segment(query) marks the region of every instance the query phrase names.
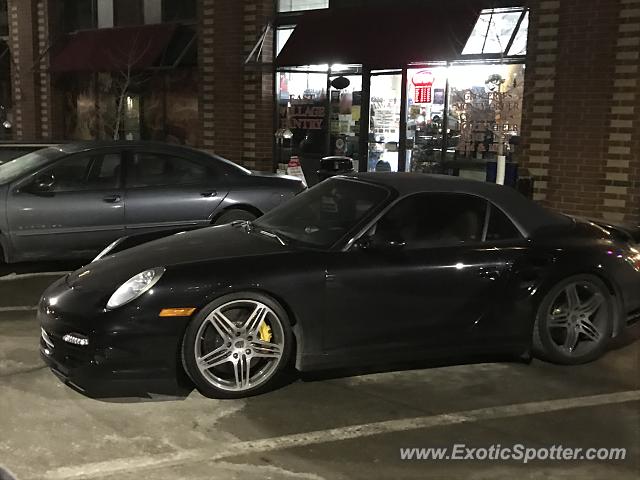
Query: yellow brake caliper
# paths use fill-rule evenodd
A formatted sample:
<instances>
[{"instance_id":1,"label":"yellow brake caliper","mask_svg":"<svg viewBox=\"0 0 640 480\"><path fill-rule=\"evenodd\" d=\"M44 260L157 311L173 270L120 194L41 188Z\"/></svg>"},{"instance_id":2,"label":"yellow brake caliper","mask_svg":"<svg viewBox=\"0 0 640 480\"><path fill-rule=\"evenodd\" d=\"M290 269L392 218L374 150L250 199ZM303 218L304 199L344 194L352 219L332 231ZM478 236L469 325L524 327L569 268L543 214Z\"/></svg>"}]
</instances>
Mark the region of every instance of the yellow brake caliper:
<instances>
[{"instance_id":1,"label":"yellow brake caliper","mask_svg":"<svg viewBox=\"0 0 640 480\"><path fill-rule=\"evenodd\" d=\"M272 338L272 332L270 326L265 323L267 322L262 321L258 329L261 340L266 342L270 342Z\"/></svg>"}]
</instances>

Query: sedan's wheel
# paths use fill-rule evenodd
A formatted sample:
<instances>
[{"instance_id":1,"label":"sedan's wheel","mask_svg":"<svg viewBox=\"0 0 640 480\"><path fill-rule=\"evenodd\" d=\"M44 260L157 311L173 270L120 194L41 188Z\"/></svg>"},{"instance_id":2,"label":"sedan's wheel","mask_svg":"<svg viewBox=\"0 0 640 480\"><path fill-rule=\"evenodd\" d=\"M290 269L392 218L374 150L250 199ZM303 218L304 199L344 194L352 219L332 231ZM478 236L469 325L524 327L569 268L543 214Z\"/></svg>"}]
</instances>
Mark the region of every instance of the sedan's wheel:
<instances>
[{"instance_id":1,"label":"sedan's wheel","mask_svg":"<svg viewBox=\"0 0 640 480\"><path fill-rule=\"evenodd\" d=\"M265 296L252 293L246 293L226 296L215 301L202 311L188 326L183 343L183 362L187 372L203 395L215 398L239 398L263 392L272 388L276 385L279 375L287 365L293 342L293 337L287 315L277 303Z\"/></svg>"},{"instance_id":2,"label":"sedan's wheel","mask_svg":"<svg viewBox=\"0 0 640 480\"><path fill-rule=\"evenodd\" d=\"M546 296L539 309L534 328L533 337L534 353L544 359L561 364L578 364L592 361L603 354L612 332L614 311L612 298L606 286L599 278L591 275L579 275L567 279L554 287Z\"/></svg>"}]
</instances>

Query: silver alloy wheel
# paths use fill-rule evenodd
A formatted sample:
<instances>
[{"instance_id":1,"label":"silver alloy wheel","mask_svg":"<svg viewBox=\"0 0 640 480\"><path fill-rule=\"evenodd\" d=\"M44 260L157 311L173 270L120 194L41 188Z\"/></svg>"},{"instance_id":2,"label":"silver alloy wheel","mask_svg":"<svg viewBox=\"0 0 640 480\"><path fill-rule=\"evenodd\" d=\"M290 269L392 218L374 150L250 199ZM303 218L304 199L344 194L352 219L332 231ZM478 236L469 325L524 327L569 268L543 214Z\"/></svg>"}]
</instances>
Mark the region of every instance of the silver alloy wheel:
<instances>
[{"instance_id":1,"label":"silver alloy wheel","mask_svg":"<svg viewBox=\"0 0 640 480\"><path fill-rule=\"evenodd\" d=\"M284 330L280 319L273 310L262 302L247 299L230 301L218 307L209 314L198 330L195 341L194 350L197 367L208 382L219 389L230 392L240 392L255 388L267 382L276 372L283 355L285 338ZM265 324L272 338L264 340Z\"/></svg>"},{"instance_id":2,"label":"silver alloy wheel","mask_svg":"<svg viewBox=\"0 0 640 480\"><path fill-rule=\"evenodd\" d=\"M578 356L590 353L598 347L604 339L604 334L607 321L608 309L602 308L606 301L605 297L597 286L587 280L583 280L570 283L559 293L551 303L548 311L546 324L550 338L558 349L571 356Z\"/></svg>"}]
</instances>

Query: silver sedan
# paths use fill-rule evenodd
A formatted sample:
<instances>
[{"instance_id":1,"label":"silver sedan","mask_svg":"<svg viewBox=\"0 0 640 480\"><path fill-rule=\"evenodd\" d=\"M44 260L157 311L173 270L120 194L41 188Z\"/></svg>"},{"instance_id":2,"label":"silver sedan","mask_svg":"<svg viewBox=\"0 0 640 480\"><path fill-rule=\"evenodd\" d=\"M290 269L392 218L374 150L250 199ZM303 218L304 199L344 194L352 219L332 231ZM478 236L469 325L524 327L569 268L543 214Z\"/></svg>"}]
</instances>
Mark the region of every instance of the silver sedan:
<instances>
[{"instance_id":1,"label":"silver sedan","mask_svg":"<svg viewBox=\"0 0 640 480\"><path fill-rule=\"evenodd\" d=\"M0 261L12 262L46 259L89 258L120 237L163 230L188 229L231 222L235 220L252 220L306 188L300 179L252 172L220 157L185 147L157 143L135 142L92 142L62 145L39 150L0 165Z\"/></svg>"}]
</instances>

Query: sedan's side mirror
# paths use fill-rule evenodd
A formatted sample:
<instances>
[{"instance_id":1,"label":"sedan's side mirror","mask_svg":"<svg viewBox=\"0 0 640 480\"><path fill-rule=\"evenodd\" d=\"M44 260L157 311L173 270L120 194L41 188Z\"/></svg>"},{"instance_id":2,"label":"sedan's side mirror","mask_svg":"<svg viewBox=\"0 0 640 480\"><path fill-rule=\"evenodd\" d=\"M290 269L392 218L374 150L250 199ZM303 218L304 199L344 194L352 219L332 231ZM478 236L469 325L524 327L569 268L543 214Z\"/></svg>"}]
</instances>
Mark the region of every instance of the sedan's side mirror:
<instances>
[{"instance_id":1,"label":"sedan's side mirror","mask_svg":"<svg viewBox=\"0 0 640 480\"><path fill-rule=\"evenodd\" d=\"M28 186L26 190L32 193L45 193L49 192L54 188L55 184L55 177L51 174L43 174L35 177L34 181Z\"/></svg>"}]
</instances>

